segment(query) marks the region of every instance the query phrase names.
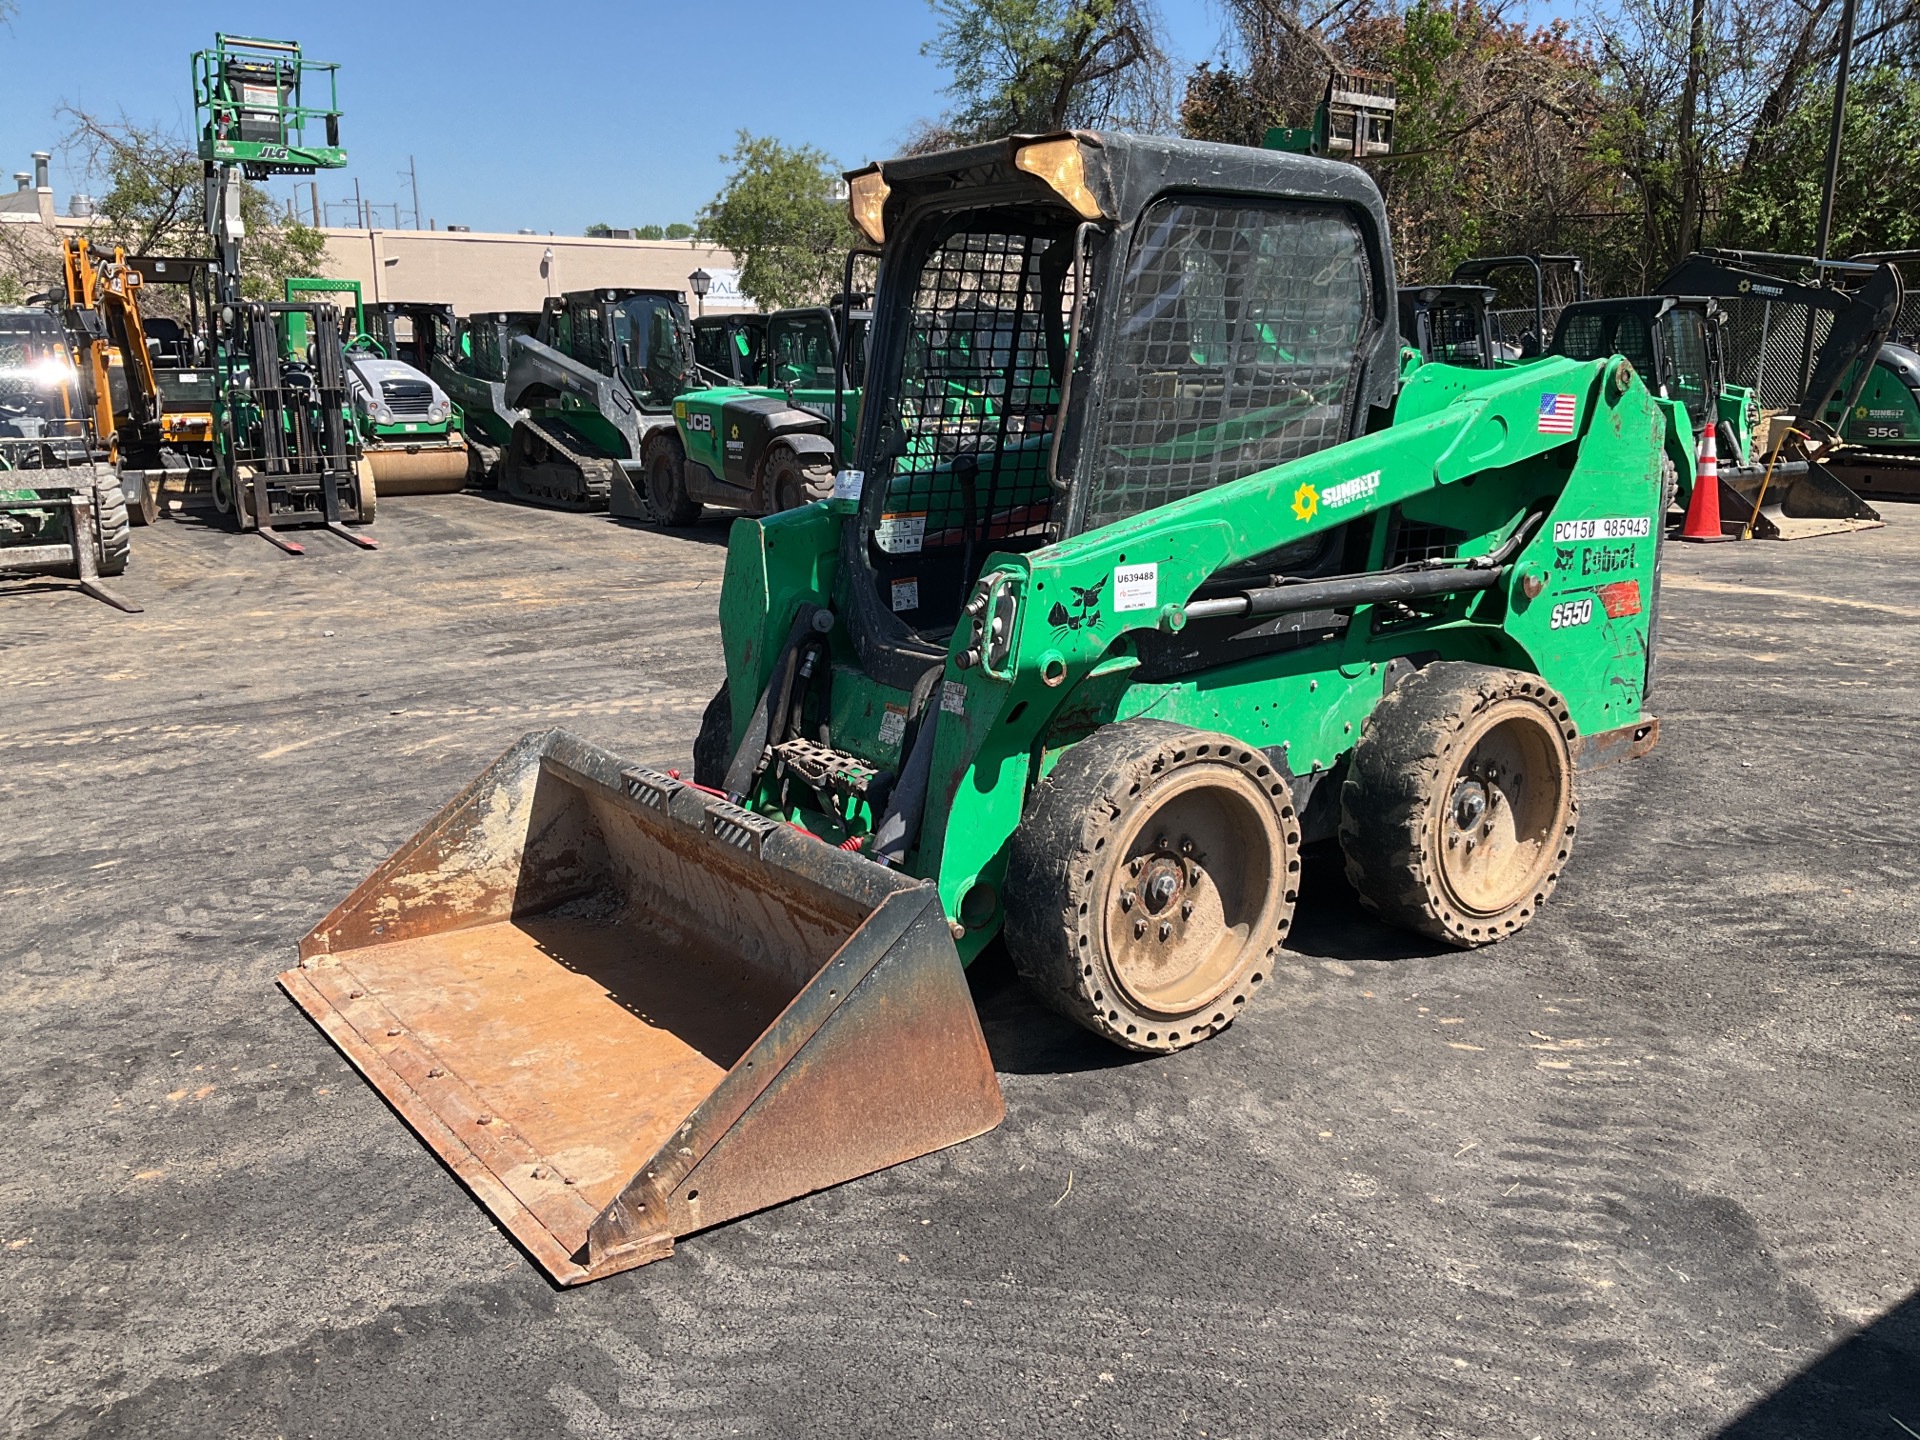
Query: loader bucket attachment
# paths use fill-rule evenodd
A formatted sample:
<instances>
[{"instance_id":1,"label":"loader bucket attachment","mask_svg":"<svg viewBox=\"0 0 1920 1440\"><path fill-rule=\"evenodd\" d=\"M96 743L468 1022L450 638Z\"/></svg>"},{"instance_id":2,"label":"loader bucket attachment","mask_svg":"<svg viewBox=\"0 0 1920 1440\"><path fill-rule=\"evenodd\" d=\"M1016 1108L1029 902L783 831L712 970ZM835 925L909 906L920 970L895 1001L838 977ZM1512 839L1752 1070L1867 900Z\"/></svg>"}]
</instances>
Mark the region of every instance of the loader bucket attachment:
<instances>
[{"instance_id":1,"label":"loader bucket attachment","mask_svg":"<svg viewBox=\"0 0 1920 1440\"><path fill-rule=\"evenodd\" d=\"M1003 1102L946 919L932 884L914 880L555 730L524 737L301 941L301 965L280 977L282 986L558 1284L577 1284L669 1255L675 1238L985 1133L1003 1118Z\"/></svg>"},{"instance_id":2,"label":"loader bucket attachment","mask_svg":"<svg viewBox=\"0 0 1920 1440\"><path fill-rule=\"evenodd\" d=\"M1764 465L1720 470L1722 525L1728 533L1756 539L1795 540L1845 533L1884 525L1879 513L1816 460L1777 462L1769 480Z\"/></svg>"}]
</instances>

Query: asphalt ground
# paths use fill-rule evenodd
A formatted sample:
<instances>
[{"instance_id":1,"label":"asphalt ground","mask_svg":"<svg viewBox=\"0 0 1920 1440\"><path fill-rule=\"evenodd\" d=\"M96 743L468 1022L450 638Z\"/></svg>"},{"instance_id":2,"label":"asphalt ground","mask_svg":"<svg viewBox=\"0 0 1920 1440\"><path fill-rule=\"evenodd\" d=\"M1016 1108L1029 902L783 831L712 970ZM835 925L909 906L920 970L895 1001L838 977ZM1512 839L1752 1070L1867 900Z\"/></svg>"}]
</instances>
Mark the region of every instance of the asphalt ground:
<instances>
[{"instance_id":1,"label":"asphalt ground","mask_svg":"<svg viewBox=\"0 0 1920 1440\"><path fill-rule=\"evenodd\" d=\"M1249 1013L1218 1039L1168 1059L1127 1059L1041 1009L991 961L972 976L1009 1115L982 1139L684 1240L670 1260L572 1291L557 1291L273 984L304 932L513 738L559 723L638 761L680 765L721 669L715 615L725 525L672 534L457 495L389 502L372 556L320 537L295 561L256 540L179 522L136 533L128 617L71 592L0 595L0 1424L31 1437L966 1435L1873 1438L1920 1434L1920 966L1919 708L1920 508L1853 539L1669 549L1655 754L1585 780L1576 856L1555 900L1524 934L1489 951L1443 953L1368 920L1324 857L1310 862L1289 961Z\"/></svg>"}]
</instances>

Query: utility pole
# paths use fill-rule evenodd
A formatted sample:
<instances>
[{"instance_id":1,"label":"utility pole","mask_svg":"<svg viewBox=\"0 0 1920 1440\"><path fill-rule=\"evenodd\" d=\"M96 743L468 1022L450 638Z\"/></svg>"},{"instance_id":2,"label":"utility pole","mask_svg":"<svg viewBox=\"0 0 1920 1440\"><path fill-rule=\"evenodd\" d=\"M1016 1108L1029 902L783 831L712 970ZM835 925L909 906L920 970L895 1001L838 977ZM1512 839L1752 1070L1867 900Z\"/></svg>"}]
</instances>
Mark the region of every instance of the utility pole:
<instances>
[{"instance_id":1,"label":"utility pole","mask_svg":"<svg viewBox=\"0 0 1920 1440\"><path fill-rule=\"evenodd\" d=\"M315 228L321 228L324 223L324 214L319 196L317 182L310 182L310 197L313 215L313 223Z\"/></svg>"},{"instance_id":2,"label":"utility pole","mask_svg":"<svg viewBox=\"0 0 1920 1440\"><path fill-rule=\"evenodd\" d=\"M356 175L354 182L355 192L354 197L356 221L357 228L366 229L372 229L371 225L367 223L365 204L361 194L360 183Z\"/></svg>"},{"instance_id":3,"label":"utility pole","mask_svg":"<svg viewBox=\"0 0 1920 1440\"><path fill-rule=\"evenodd\" d=\"M414 229L419 230L420 208L417 181L417 173L414 157L409 155L409 177L412 190Z\"/></svg>"}]
</instances>

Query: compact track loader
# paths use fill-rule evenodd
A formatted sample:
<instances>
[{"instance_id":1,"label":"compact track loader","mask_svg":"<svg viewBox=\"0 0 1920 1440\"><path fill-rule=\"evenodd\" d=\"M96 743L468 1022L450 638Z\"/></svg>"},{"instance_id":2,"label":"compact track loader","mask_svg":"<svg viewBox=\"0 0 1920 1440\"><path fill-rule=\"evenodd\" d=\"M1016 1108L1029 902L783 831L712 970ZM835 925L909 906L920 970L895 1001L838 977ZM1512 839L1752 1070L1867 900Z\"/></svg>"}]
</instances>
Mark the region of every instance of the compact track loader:
<instances>
[{"instance_id":1,"label":"compact track loader","mask_svg":"<svg viewBox=\"0 0 1920 1440\"><path fill-rule=\"evenodd\" d=\"M514 337L534 335L539 321L539 312L501 312L480 312L457 320L449 346L432 360L432 379L460 406L466 425L468 484L485 490L498 487L500 458L515 425L526 415L506 402L507 355Z\"/></svg>"},{"instance_id":2,"label":"compact track loader","mask_svg":"<svg viewBox=\"0 0 1920 1440\"><path fill-rule=\"evenodd\" d=\"M607 510L620 518L649 519L640 478L646 444L655 433L672 430L672 402L696 371L691 327L679 292L614 288L572 292L546 300L536 335L512 338L505 385L505 404L522 412L499 462L500 488L517 500L568 510Z\"/></svg>"},{"instance_id":3,"label":"compact track loader","mask_svg":"<svg viewBox=\"0 0 1920 1440\"><path fill-rule=\"evenodd\" d=\"M1003 1105L961 969L997 937L1043 1001L1122 1048L1165 1054L1223 1031L1273 983L1299 894L1302 845L1335 840L1359 895L1385 920L1464 949L1503 939L1535 920L1571 859L1581 772L1648 751L1665 416L1628 361L1552 359L1504 371L1428 366L1401 387L1393 262L1380 192L1357 167L1276 151L1080 132L1014 139L876 165L848 177L853 220L883 250L856 454L831 499L733 527L720 606L728 673L696 741L694 779L631 764L560 730L527 736L314 928L283 985L556 1281L571 1284L667 1255L677 1236L982 1133ZM951 343L955 331L998 337L986 350Z\"/></svg>"}]
</instances>

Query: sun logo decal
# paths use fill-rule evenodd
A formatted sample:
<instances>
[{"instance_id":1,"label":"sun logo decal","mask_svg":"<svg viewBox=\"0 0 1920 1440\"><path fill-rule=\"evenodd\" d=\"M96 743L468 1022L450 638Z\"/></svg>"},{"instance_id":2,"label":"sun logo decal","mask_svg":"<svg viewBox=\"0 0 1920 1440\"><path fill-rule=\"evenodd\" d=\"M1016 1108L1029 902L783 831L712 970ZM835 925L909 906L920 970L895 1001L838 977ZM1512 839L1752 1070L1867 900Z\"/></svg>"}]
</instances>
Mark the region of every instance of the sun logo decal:
<instances>
[{"instance_id":1,"label":"sun logo decal","mask_svg":"<svg viewBox=\"0 0 1920 1440\"><path fill-rule=\"evenodd\" d=\"M1292 506L1296 518L1303 522L1310 521L1317 514L1319 507L1319 495L1310 482L1303 482L1294 495Z\"/></svg>"}]
</instances>

